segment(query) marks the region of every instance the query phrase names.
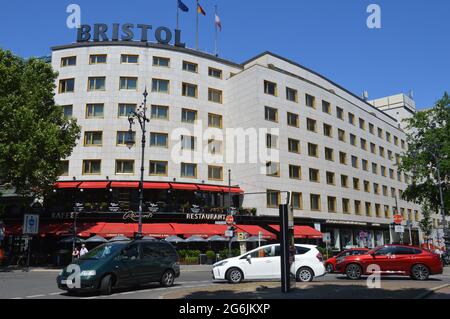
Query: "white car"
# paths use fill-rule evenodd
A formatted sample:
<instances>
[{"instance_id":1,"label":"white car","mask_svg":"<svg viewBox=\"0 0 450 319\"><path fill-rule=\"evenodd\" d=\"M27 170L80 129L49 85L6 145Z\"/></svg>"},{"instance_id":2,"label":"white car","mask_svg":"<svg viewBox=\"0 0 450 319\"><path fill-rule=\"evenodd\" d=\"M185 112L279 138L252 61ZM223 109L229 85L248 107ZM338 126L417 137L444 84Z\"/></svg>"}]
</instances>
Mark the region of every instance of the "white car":
<instances>
[{"instance_id":1,"label":"white car","mask_svg":"<svg viewBox=\"0 0 450 319\"><path fill-rule=\"evenodd\" d=\"M231 283L236 284L244 280L281 279L281 269L280 248L280 244L272 244L255 249L240 256L223 260L213 265L213 278L216 280L227 280ZM306 282L312 281L316 277L324 276L326 272L323 262L322 256L315 245L304 245L296 244L296 253L295 262L292 266L291 273L296 276L297 281Z\"/></svg>"}]
</instances>

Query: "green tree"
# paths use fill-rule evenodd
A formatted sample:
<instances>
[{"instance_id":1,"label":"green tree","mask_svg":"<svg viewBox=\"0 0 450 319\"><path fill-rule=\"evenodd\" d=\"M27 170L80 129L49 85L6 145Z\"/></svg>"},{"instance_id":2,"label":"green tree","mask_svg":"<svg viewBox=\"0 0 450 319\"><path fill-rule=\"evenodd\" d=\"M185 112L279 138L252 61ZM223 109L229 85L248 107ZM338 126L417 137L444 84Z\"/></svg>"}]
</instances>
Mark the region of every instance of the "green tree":
<instances>
[{"instance_id":1,"label":"green tree","mask_svg":"<svg viewBox=\"0 0 450 319\"><path fill-rule=\"evenodd\" d=\"M437 102L433 108L428 110L417 112L413 117L406 120L406 124L408 149L402 156L399 169L412 177L412 182L403 193L403 199L421 204L435 212L439 212L440 204L440 199L437 173L439 168L446 210L447 214L450 201L450 97L446 92L443 97Z\"/></svg>"},{"instance_id":2,"label":"green tree","mask_svg":"<svg viewBox=\"0 0 450 319\"><path fill-rule=\"evenodd\" d=\"M69 156L79 137L80 129L75 120L69 120L64 117L62 107L55 105L54 97L55 83L57 76L49 64L39 59L33 58L26 60L13 55L10 51L0 50L0 185L14 187L17 193L22 195L33 194L41 194L52 186L61 172L61 165L60 160Z\"/></svg>"}]
</instances>

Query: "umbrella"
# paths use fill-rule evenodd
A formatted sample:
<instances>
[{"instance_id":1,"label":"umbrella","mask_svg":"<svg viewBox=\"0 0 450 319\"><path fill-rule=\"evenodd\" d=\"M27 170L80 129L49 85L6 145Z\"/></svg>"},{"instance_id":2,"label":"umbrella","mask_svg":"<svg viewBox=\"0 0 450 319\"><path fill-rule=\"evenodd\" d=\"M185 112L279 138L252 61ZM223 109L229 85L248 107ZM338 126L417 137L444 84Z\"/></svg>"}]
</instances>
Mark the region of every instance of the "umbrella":
<instances>
[{"instance_id":1,"label":"umbrella","mask_svg":"<svg viewBox=\"0 0 450 319\"><path fill-rule=\"evenodd\" d=\"M246 242L247 241L248 242L264 242L268 240L261 238L258 237L260 236L254 236L247 238Z\"/></svg>"},{"instance_id":2,"label":"umbrella","mask_svg":"<svg viewBox=\"0 0 450 319\"><path fill-rule=\"evenodd\" d=\"M172 243L176 243L185 242L185 240L177 236L171 236L165 239L168 242Z\"/></svg>"},{"instance_id":3,"label":"umbrella","mask_svg":"<svg viewBox=\"0 0 450 319\"><path fill-rule=\"evenodd\" d=\"M226 238L221 236L220 236L217 235L213 236L207 239L210 242L226 242L230 241Z\"/></svg>"},{"instance_id":4,"label":"umbrella","mask_svg":"<svg viewBox=\"0 0 450 319\"><path fill-rule=\"evenodd\" d=\"M209 241L205 239L200 236L192 236L185 240L186 243L199 242L205 242Z\"/></svg>"},{"instance_id":5,"label":"umbrella","mask_svg":"<svg viewBox=\"0 0 450 319\"><path fill-rule=\"evenodd\" d=\"M67 237L59 241L59 243L73 243L74 239L74 238L72 235L71 237ZM75 237L75 242L78 243L83 243L86 241L78 237Z\"/></svg>"},{"instance_id":6,"label":"umbrella","mask_svg":"<svg viewBox=\"0 0 450 319\"><path fill-rule=\"evenodd\" d=\"M149 236L146 236L141 239L145 240L156 241L157 239L153 237Z\"/></svg>"},{"instance_id":7,"label":"umbrella","mask_svg":"<svg viewBox=\"0 0 450 319\"><path fill-rule=\"evenodd\" d=\"M98 236L94 236L90 238L85 241L87 243L105 243L109 241L103 237L96 235Z\"/></svg>"},{"instance_id":8,"label":"umbrella","mask_svg":"<svg viewBox=\"0 0 450 319\"><path fill-rule=\"evenodd\" d=\"M109 240L109 242L127 241L130 241L130 239L124 236L120 235L121 236L117 236Z\"/></svg>"}]
</instances>

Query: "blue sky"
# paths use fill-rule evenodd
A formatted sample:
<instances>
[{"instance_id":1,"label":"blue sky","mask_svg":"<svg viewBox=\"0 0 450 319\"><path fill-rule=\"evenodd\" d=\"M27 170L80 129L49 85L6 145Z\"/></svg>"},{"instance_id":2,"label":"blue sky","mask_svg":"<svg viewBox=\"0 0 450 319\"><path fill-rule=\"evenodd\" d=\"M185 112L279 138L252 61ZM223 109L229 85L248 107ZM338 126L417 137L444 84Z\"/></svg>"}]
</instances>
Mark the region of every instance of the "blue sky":
<instances>
[{"instance_id":1,"label":"blue sky","mask_svg":"<svg viewBox=\"0 0 450 319\"><path fill-rule=\"evenodd\" d=\"M242 62L264 51L271 51L311 68L359 95L366 89L371 99L412 90L419 108L431 106L446 90L450 92L450 0L313 0L258 0L200 0L207 13L207 17L200 16L200 50L214 52L214 5L218 5L224 31L220 35L220 56L236 62ZM143 23L174 28L176 19L176 0L147 0L105 1L70 0L10 1L3 0L0 15L0 47L12 50L16 54L24 57L49 55L51 46L70 43L76 41L76 31L66 28L66 6L72 3L80 4L82 11L82 23ZM190 9L189 13L180 13L183 39L189 47L195 47L195 0L182 0ZM367 29L366 20L369 15L365 10L371 2L381 6L382 29Z\"/></svg>"}]
</instances>

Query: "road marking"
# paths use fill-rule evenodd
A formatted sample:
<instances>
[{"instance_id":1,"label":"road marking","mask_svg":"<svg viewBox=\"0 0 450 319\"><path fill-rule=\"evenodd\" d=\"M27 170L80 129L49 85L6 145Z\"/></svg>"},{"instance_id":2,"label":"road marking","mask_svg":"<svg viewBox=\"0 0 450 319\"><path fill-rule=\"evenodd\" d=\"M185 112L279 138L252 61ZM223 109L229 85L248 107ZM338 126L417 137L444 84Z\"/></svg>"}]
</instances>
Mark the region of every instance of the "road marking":
<instances>
[{"instance_id":1,"label":"road marking","mask_svg":"<svg viewBox=\"0 0 450 319\"><path fill-rule=\"evenodd\" d=\"M138 293L135 291L131 291L129 292L125 292L118 294L121 295L128 295Z\"/></svg>"},{"instance_id":2,"label":"road marking","mask_svg":"<svg viewBox=\"0 0 450 319\"><path fill-rule=\"evenodd\" d=\"M52 293L47 294L51 296L57 295L60 295L62 293L60 292L56 292Z\"/></svg>"},{"instance_id":3,"label":"road marking","mask_svg":"<svg viewBox=\"0 0 450 319\"><path fill-rule=\"evenodd\" d=\"M37 295L27 296L24 298L34 298L45 297L45 295L41 294Z\"/></svg>"},{"instance_id":4,"label":"road marking","mask_svg":"<svg viewBox=\"0 0 450 319\"><path fill-rule=\"evenodd\" d=\"M16 297L14 298L9 298L12 300L16 300L25 299L21 297Z\"/></svg>"}]
</instances>

